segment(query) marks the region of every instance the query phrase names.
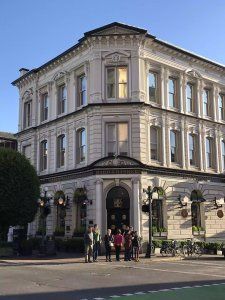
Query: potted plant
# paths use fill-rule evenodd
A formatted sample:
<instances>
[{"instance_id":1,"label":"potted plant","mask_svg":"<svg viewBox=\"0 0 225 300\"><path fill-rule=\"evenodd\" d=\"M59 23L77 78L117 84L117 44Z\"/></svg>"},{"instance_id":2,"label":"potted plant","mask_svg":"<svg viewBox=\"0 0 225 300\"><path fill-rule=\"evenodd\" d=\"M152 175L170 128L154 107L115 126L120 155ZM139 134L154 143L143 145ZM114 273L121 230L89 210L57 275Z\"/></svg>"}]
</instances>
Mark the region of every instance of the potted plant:
<instances>
[{"instance_id":1,"label":"potted plant","mask_svg":"<svg viewBox=\"0 0 225 300\"><path fill-rule=\"evenodd\" d=\"M196 235L194 236L199 235L199 231L197 226L192 226L192 231L193 235Z\"/></svg>"},{"instance_id":2,"label":"potted plant","mask_svg":"<svg viewBox=\"0 0 225 300\"><path fill-rule=\"evenodd\" d=\"M152 226L152 233L154 237L160 237L160 233L157 228L156 226Z\"/></svg>"},{"instance_id":3,"label":"potted plant","mask_svg":"<svg viewBox=\"0 0 225 300\"><path fill-rule=\"evenodd\" d=\"M164 227L160 228L159 229L161 238L162 237L167 237L167 229Z\"/></svg>"},{"instance_id":4,"label":"potted plant","mask_svg":"<svg viewBox=\"0 0 225 300\"><path fill-rule=\"evenodd\" d=\"M203 227L198 227L199 235L205 235L205 231Z\"/></svg>"}]
</instances>

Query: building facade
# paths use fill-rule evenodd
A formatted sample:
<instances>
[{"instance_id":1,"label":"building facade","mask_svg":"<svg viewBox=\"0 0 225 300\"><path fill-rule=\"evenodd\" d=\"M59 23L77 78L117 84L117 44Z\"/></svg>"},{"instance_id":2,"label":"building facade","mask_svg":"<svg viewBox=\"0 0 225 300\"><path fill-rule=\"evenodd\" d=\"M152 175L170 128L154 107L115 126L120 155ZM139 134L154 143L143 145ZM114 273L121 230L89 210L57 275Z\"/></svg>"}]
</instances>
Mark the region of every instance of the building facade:
<instances>
[{"instance_id":1,"label":"building facade","mask_svg":"<svg viewBox=\"0 0 225 300\"><path fill-rule=\"evenodd\" d=\"M225 194L225 67L219 64L164 42L142 29L118 23L113 23L85 33L78 43L60 55L38 68L33 70L21 69L20 77L12 83L19 88L19 117L18 148L34 165L40 178L43 189L47 188L54 198L60 193L69 202L65 213L60 213L58 208L54 204L46 221L46 234L52 234L57 230L69 237L89 224L98 224L104 233L108 227L114 228L130 224L146 239L148 235L148 217L141 209L146 197L142 190L148 186L161 188L159 194L153 193L153 236L165 238L185 239L194 237L207 240L223 240L225 236L224 198ZM34 235L40 231L39 215L29 226L29 234Z\"/></svg>"},{"instance_id":2,"label":"building facade","mask_svg":"<svg viewBox=\"0 0 225 300\"><path fill-rule=\"evenodd\" d=\"M17 139L15 135L11 133L5 132L0 132L0 148L6 148L10 149L17 150Z\"/></svg>"}]
</instances>

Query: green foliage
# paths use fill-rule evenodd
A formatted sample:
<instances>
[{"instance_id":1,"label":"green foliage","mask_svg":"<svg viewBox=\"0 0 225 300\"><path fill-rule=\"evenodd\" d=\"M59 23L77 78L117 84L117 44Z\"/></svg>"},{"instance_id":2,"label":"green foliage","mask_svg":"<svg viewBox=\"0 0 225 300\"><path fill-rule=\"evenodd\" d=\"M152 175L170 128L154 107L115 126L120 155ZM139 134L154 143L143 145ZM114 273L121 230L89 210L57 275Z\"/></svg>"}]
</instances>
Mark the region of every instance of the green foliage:
<instances>
[{"instance_id":1,"label":"green foliage","mask_svg":"<svg viewBox=\"0 0 225 300\"><path fill-rule=\"evenodd\" d=\"M6 227L20 225L24 225L28 223L33 221L38 208L37 201L39 196L40 190L40 185L38 177L34 168L30 163L24 156L17 152L9 149L0 149L0 227Z\"/></svg>"},{"instance_id":2,"label":"green foliage","mask_svg":"<svg viewBox=\"0 0 225 300\"><path fill-rule=\"evenodd\" d=\"M65 228L63 227L56 227L54 234L56 236L64 236L65 234Z\"/></svg>"},{"instance_id":3,"label":"green foliage","mask_svg":"<svg viewBox=\"0 0 225 300\"><path fill-rule=\"evenodd\" d=\"M197 226L192 226L192 231L195 232L199 231Z\"/></svg>"},{"instance_id":4,"label":"green foliage","mask_svg":"<svg viewBox=\"0 0 225 300\"><path fill-rule=\"evenodd\" d=\"M59 238L55 240L56 248L59 251L73 252L78 253L83 253L84 251L84 243L83 238L81 238L75 237L77 238L66 239L68 240L59 239Z\"/></svg>"},{"instance_id":5,"label":"green foliage","mask_svg":"<svg viewBox=\"0 0 225 300\"><path fill-rule=\"evenodd\" d=\"M161 227L160 229L159 227L159 232L167 232L167 228L163 227Z\"/></svg>"},{"instance_id":6,"label":"green foliage","mask_svg":"<svg viewBox=\"0 0 225 300\"><path fill-rule=\"evenodd\" d=\"M153 244L155 248L161 248L162 246L162 240L153 240Z\"/></svg>"}]
</instances>

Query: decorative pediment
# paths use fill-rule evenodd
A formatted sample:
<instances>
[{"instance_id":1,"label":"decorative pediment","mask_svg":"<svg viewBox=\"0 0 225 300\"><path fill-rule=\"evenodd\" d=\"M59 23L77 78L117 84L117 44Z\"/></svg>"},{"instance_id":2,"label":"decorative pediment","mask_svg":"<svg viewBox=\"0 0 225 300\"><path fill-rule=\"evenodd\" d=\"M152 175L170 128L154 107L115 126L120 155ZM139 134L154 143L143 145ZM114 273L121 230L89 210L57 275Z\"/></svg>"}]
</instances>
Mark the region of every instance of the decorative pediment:
<instances>
[{"instance_id":1,"label":"decorative pediment","mask_svg":"<svg viewBox=\"0 0 225 300\"><path fill-rule=\"evenodd\" d=\"M138 161L134 159L128 157L122 156L117 156L113 157L106 157L99 160L92 164L93 166L100 167L120 167L133 166L137 166L135 167L141 166L141 163Z\"/></svg>"},{"instance_id":2,"label":"decorative pediment","mask_svg":"<svg viewBox=\"0 0 225 300\"><path fill-rule=\"evenodd\" d=\"M190 76L198 79L202 79L202 77L201 73L193 69L187 69L185 73Z\"/></svg>"},{"instance_id":3,"label":"decorative pediment","mask_svg":"<svg viewBox=\"0 0 225 300\"><path fill-rule=\"evenodd\" d=\"M29 88L31 89L26 90L23 95L22 98L22 99L26 101L31 99L33 95L33 88Z\"/></svg>"},{"instance_id":4,"label":"decorative pediment","mask_svg":"<svg viewBox=\"0 0 225 300\"><path fill-rule=\"evenodd\" d=\"M56 81L67 75L67 72L65 71L59 71L61 72L57 72L53 77L53 81Z\"/></svg>"},{"instance_id":5,"label":"decorative pediment","mask_svg":"<svg viewBox=\"0 0 225 300\"><path fill-rule=\"evenodd\" d=\"M112 52L106 52L102 57L108 62L106 63L111 63L115 64L116 63L120 63L126 61L130 57L130 53L126 51L114 51Z\"/></svg>"}]
</instances>

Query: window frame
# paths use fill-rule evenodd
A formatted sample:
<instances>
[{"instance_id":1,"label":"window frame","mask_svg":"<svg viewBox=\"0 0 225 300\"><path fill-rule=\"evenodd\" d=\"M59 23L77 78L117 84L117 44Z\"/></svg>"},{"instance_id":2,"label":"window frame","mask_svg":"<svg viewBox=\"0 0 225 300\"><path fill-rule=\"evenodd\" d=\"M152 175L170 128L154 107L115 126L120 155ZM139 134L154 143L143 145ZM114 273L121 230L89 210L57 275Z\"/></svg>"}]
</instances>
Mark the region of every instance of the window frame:
<instances>
[{"instance_id":1,"label":"window frame","mask_svg":"<svg viewBox=\"0 0 225 300\"><path fill-rule=\"evenodd\" d=\"M221 141L221 149L222 163L222 169L224 173L225 171L225 141L223 138Z\"/></svg>"},{"instance_id":2,"label":"window frame","mask_svg":"<svg viewBox=\"0 0 225 300\"><path fill-rule=\"evenodd\" d=\"M186 112L189 113L193 113L195 112L194 108L194 104L195 96L194 98L195 90L195 84L191 82L187 82L186 87ZM187 87L191 87L191 97L189 97L188 98ZM188 110L188 101L190 101L190 104L191 110Z\"/></svg>"},{"instance_id":3,"label":"window frame","mask_svg":"<svg viewBox=\"0 0 225 300\"><path fill-rule=\"evenodd\" d=\"M43 140L42 142L41 140L40 147L40 169L41 173L42 171L46 171L47 170L48 162L48 142L47 140Z\"/></svg>"},{"instance_id":4,"label":"window frame","mask_svg":"<svg viewBox=\"0 0 225 300\"><path fill-rule=\"evenodd\" d=\"M32 126L32 100L31 100L24 102L23 123L23 127L24 129L28 128ZM29 107L29 111L28 109Z\"/></svg>"},{"instance_id":5,"label":"window frame","mask_svg":"<svg viewBox=\"0 0 225 300\"><path fill-rule=\"evenodd\" d=\"M155 126L150 126L150 157L152 162L152 160L155 161L160 161L159 156L160 158L159 151L159 130L161 129ZM153 144L156 145L156 158L152 158L152 134L151 130L153 130L151 129L156 130L156 143Z\"/></svg>"},{"instance_id":6,"label":"window frame","mask_svg":"<svg viewBox=\"0 0 225 300\"><path fill-rule=\"evenodd\" d=\"M203 91L202 102L203 100L203 116L206 117L210 117L210 104L211 92L210 88L204 88ZM207 102L205 101L204 94L207 95ZM206 109L206 114L205 112Z\"/></svg>"},{"instance_id":7,"label":"window frame","mask_svg":"<svg viewBox=\"0 0 225 300\"><path fill-rule=\"evenodd\" d=\"M78 164L86 161L87 153L87 141L86 130L83 126L82 128L79 128L76 132L76 144L77 142L76 151L77 155L76 156L76 160ZM82 136L83 132L85 135L85 142L83 145L82 140ZM85 155L84 156L81 154L85 153Z\"/></svg>"},{"instance_id":8,"label":"window frame","mask_svg":"<svg viewBox=\"0 0 225 300\"><path fill-rule=\"evenodd\" d=\"M105 89L106 99L109 100L127 100L129 97L129 72L128 65L124 64L126 65L117 65L119 66L111 65L113 66L107 65L105 68L105 79L106 77L105 84ZM108 97L108 76L108 69L114 69L114 89L115 97ZM119 80L119 69L123 69L124 67L126 70L126 82L124 83L120 83ZM126 97L119 97L119 88L120 84L126 85ZM112 84L113 83L109 83L110 84Z\"/></svg>"},{"instance_id":9,"label":"window frame","mask_svg":"<svg viewBox=\"0 0 225 300\"><path fill-rule=\"evenodd\" d=\"M66 147L66 138L65 134L62 134L57 137L57 138L57 168L60 168L65 167L65 163ZM62 146L65 144L65 147Z\"/></svg>"},{"instance_id":10,"label":"window frame","mask_svg":"<svg viewBox=\"0 0 225 300\"><path fill-rule=\"evenodd\" d=\"M148 75L147 81L148 85L148 92L149 102L158 103L159 101L159 73L153 70L149 70ZM155 82L154 95L155 93L154 98L150 96L151 92L150 94L150 79L149 81L150 74L154 75Z\"/></svg>"},{"instance_id":11,"label":"window frame","mask_svg":"<svg viewBox=\"0 0 225 300\"><path fill-rule=\"evenodd\" d=\"M109 156L117 156L115 155L129 156L130 151L129 146L129 123L126 121L124 121L119 122L107 122L106 125L106 155ZM127 143L127 151L125 155L125 152L120 152L120 143L124 141L119 141L119 125L121 124L126 124L127 128L127 141L125 141ZM115 128L115 141L109 141L109 129L108 131L109 126L114 126ZM115 147L116 151L115 153L109 151L110 147L109 148L109 143L115 143Z\"/></svg>"},{"instance_id":12,"label":"window frame","mask_svg":"<svg viewBox=\"0 0 225 300\"><path fill-rule=\"evenodd\" d=\"M57 114L58 116L64 114L66 111L67 92L67 87L65 83L64 83L57 85ZM65 94L66 94L64 97L63 92L63 88L65 89Z\"/></svg>"},{"instance_id":13,"label":"window frame","mask_svg":"<svg viewBox=\"0 0 225 300\"><path fill-rule=\"evenodd\" d=\"M77 92L78 90L77 97L77 107L81 107L87 105L87 77L85 73L83 73L77 76ZM82 82L83 78L85 81L85 89L83 89L83 85Z\"/></svg>"},{"instance_id":14,"label":"window frame","mask_svg":"<svg viewBox=\"0 0 225 300\"><path fill-rule=\"evenodd\" d=\"M175 130L171 129L170 132L170 162L174 164L178 164L179 163L178 150L179 145L178 142L178 132ZM175 138L174 137L175 142L175 146L172 146L171 143L171 133L173 133ZM172 148L175 149L174 154L174 161L172 158Z\"/></svg>"},{"instance_id":15,"label":"window frame","mask_svg":"<svg viewBox=\"0 0 225 300\"><path fill-rule=\"evenodd\" d=\"M178 86L178 79L176 77L170 76L169 75L168 84L168 104L169 108L176 109L178 108L178 90L177 92ZM174 85L174 91L173 94L170 90L170 81L172 81ZM173 106L171 106L170 99L170 95L173 95Z\"/></svg>"},{"instance_id":16,"label":"window frame","mask_svg":"<svg viewBox=\"0 0 225 300\"><path fill-rule=\"evenodd\" d=\"M221 121L225 121L225 94L221 93L219 93L218 98L218 103L219 116L219 120ZM221 100L222 106L219 105L220 104L220 100Z\"/></svg>"},{"instance_id":17,"label":"window frame","mask_svg":"<svg viewBox=\"0 0 225 300\"><path fill-rule=\"evenodd\" d=\"M191 133L189 133L188 136L188 142L189 150L188 148L189 158L189 165L192 167L196 167L197 165L197 149L196 151L197 146L196 135ZM193 142L193 149L190 149L190 136L193 140L192 140ZM190 152L192 152L193 162L191 162L191 157Z\"/></svg>"},{"instance_id":18,"label":"window frame","mask_svg":"<svg viewBox=\"0 0 225 300\"><path fill-rule=\"evenodd\" d=\"M208 169L213 168L213 138L209 137L206 137L205 145L206 161L206 168ZM209 148L210 152L207 152L207 141L209 141Z\"/></svg>"},{"instance_id":19,"label":"window frame","mask_svg":"<svg viewBox=\"0 0 225 300\"><path fill-rule=\"evenodd\" d=\"M48 92L41 94L40 107L40 122L44 122L48 120L49 106L49 96ZM47 107L45 104L47 101Z\"/></svg>"}]
</instances>

